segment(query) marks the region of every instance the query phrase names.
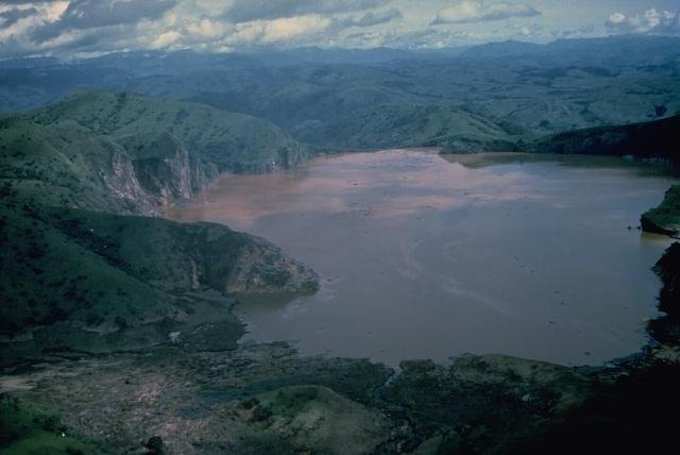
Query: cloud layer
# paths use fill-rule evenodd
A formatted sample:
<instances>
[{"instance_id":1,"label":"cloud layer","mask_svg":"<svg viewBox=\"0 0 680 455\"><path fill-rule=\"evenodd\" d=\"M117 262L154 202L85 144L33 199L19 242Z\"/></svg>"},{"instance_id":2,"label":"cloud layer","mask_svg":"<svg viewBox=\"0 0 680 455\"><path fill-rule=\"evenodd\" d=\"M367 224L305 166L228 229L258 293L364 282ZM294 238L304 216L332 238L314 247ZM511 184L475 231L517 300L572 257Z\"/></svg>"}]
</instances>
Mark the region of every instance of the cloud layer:
<instances>
[{"instance_id":1,"label":"cloud layer","mask_svg":"<svg viewBox=\"0 0 680 455\"><path fill-rule=\"evenodd\" d=\"M562 37L599 36L616 33L680 34L680 15L671 8L679 0L658 0L659 7L617 12L618 0L573 0L568 3L560 0L0 0L0 58L31 55L84 56L114 51L144 49L192 49L209 52L226 52L264 46L284 47L309 46L371 47L386 46L410 48L455 46L511 39L519 39L540 42Z\"/></svg>"},{"instance_id":2,"label":"cloud layer","mask_svg":"<svg viewBox=\"0 0 680 455\"><path fill-rule=\"evenodd\" d=\"M455 4L439 11L433 22L434 25L441 24L459 24L498 21L516 17L533 17L542 15L537 9L529 5L522 3L510 3L506 2L494 3L489 3L482 0L463 0Z\"/></svg>"},{"instance_id":3,"label":"cloud layer","mask_svg":"<svg viewBox=\"0 0 680 455\"><path fill-rule=\"evenodd\" d=\"M675 12L666 10L662 11L653 8L639 14L627 15L620 12L616 12L610 15L606 23L607 29L612 33L622 33L626 34L633 33L680 35L680 12Z\"/></svg>"},{"instance_id":4,"label":"cloud layer","mask_svg":"<svg viewBox=\"0 0 680 455\"><path fill-rule=\"evenodd\" d=\"M328 14L354 12L383 6L390 1L378 0L277 0L234 0L226 10L224 17L234 22L246 22L255 20L283 18L313 14Z\"/></svg>"}]
</instances>

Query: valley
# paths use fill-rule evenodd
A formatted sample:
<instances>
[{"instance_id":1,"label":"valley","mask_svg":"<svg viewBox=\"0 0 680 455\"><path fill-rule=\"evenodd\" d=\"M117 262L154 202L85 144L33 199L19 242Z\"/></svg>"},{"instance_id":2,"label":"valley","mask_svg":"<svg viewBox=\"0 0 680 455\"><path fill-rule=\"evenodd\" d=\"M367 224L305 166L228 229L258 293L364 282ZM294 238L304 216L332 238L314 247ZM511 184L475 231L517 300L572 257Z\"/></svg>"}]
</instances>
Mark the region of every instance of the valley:
<instances>
[{"instance_id":1,"label":"valley","mask_svg":"<svg viewBox=\"0 0 680 455\"><path fill-rule=\"evenodd\" d=\"M578 451L654 451L672 442L680 373L679 274L677 181L678 57L677 37L616 37L588 40L559 40L543 46L509 42L458 50L419 51L294 49L213 55L190 51L109 53L82 60L4 59L0 70L0 450L4 453L334 454L571 453Z\"/></svg>"}]
</instances>

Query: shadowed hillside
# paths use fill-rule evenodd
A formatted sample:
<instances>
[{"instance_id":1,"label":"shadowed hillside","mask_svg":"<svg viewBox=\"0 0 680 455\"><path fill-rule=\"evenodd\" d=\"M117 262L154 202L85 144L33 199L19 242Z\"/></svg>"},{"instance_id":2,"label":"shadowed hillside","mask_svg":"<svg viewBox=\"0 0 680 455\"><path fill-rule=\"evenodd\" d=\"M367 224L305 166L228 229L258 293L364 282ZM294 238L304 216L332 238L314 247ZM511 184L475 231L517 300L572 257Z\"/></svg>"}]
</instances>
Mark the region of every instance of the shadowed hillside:
<instances>
[{"instance_id":1,"label":"shadowed hillside","mask_svg":"<svg viewBox=\"0 0 680 455\"><path fill-rule=\"evenodd\" d=\"M172 341L213 349L232 348L242 333L241 325L230 312L234 294L309 292L316 290L316 275L266 241L218 225L202 224L179 224L156 218L121 216L127 214L155 215L172 202L189 198L221 171L256 171L291 165L307 157L307 149L267 122L190 103L167 102L122 94L97 93L79 96L41 110L0 120L0 242L2 246L0 257L0 331L4 363L16 357L58 350L98 352L135 349Z\"/></svg>"},{"instance_id":2,"label":"shadowed hillside","mask_svg":"<svg viewBox=\"0 0 680 455\"><path fill-rule=\"evenodd\" d=\"M664 199L659 207L650 210L641 216L641 221L642 227L645 231L657 233L665 235L677 236L680 232L680 185L675 185L666 192Z\"/></svg>"},{"instance_id":3,"label":"shadowed hillside","mask_svg":"<svg viewBox=\"0 0 680 455\"><path fill-rule=\"evenodd\" d=\"M680 115L660 120L619 126L593 128L567 132L541 139L528 145L529 150L539 153L574 154L608 155L617 156L632 156L639 159L648 159L666 161L676 167L680 166L680 151L677 146L680 138Z\"/></svg>"}]
</instances>

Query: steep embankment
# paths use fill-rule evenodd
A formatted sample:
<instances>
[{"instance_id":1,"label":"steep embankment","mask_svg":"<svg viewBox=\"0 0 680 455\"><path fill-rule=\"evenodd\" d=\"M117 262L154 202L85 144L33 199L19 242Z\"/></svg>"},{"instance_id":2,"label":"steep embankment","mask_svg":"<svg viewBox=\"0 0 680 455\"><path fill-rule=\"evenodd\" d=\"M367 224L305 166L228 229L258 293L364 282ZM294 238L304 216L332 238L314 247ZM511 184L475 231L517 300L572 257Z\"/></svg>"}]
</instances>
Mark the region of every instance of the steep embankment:
<instances>
[{"instance_id":1,"label":"steep embankment","mask_svg":"<svg viewBox=\"0 0 680 455\"><path fill-rule=\"evenodd\" d=\"M297 164L310 156L310 150L292 139L288 134L266 121L244 115L228 113L202 105L169 101L124 94L90 93L70 98L58 104L29 113L0 120L0 178L15 184L22 193L30 193L41 202L52 205L102 210L119 213L156 214L173 200L189 198L220 172L258 172Z\"/></svg>"},{"instance_id":2,"label":"steep embankment","mask_svg":"<svg viewBox=\"0 0 680 455\"><path fill-rule=\"evenodd\" d=\"M315 290L316 277L310 270L288 258L276 247L261 239L232 231L224 226L208 224L183 225L160 219L114 215L78 210L39 208L23 203L9 203L0 207L0 243L2 247L0 286L3 303L0 307L0 331L4 348L27 354L65 348L91 352L139 348L169 341L169 333L181 331L181 342L204 344L209 349L233 347L242 332L240 324L230 313L231 301L222 298L223 294L246 293L302 292Z\"/></svg>"},{"instance_id":3,"label":"steep embankment","mask_svg":"<svg viewBox=\"0 0 680 455\"><path fill-rule=\"evenodd\" d=\"M659 207L650 210L641 216L641 224L644 231L673 236L680 234L680 185L673 185L667 192L663 201Z\"/></svg>"},{"instance_id":4,"label":"steep embankment","mask_svg":"<svg viewBox=\"0 0 680 455\"><path fill-rule=\"evenodd\" d=\"M536 153L579 154L621 156L629 155L641 159L652 159L666 161L675 167L680 166L680 153L678 149L678 140L680 136L680 116L674 116L662 120L618 126L594 128L566 132L540 139L528 144L520 144L520 147Z\"/></svg>"},{"instance_id":5,"label":"steep embankment","mask_svg":"<svg viewBox=\"0 0 680 455\"><path fill-rule=\"evenodd\" d=\"M79 96L33 113L0 119L0 272L0 341L4 360L51 350L80 350L94 352L140 348L171 341L195 348L216 349L233 347L243 328L230 312L231 301L223 296L238 293L310 292L316 288L316 274L284 255L277 247L261 239L210 224L181 224L129 214L155 215L171 202L191 196L221 171L261 171L278 165L289 166L305 158L308 151L280 130L264 121L189 103L176 103L126 95L100 93Z\"/></svg>"}]
</instances>

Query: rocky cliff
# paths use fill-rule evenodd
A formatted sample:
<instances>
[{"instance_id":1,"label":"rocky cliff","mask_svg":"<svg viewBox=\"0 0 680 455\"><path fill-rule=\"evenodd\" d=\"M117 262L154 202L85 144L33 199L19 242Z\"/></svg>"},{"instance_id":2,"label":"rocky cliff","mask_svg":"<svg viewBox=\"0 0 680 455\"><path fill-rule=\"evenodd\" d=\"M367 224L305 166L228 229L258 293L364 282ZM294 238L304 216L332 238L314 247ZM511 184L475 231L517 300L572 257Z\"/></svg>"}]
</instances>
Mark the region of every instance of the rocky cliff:
<instances>
[{"instance_id":1,"label":"rocky cliff","mask_svg":"<svg viewBox=\"0 0 680 455\"><path fill-rule=\"evenodd\" d=\"M680 185L673 185L667 192L663 201L659 207L650 210L641 216L641 223L643 230L648 232L657 233L665 235L676 236L680 233Z\"/></svg>"},{"instance_id":2,"label":"rocky cliff","mask_svg":"<svg viewBox=\"0 0 680 455\"><path fill-rule=\"evenodd\" d=\"M121 94L96 93L77 96L59 104L30 113L0 119L0 272L0 345L4 360L55 350L98 352L137 349L170 342L184 342L210 349L233 348L243 329L230 310L234 294L298 293L313 292L318 284L316 274L267 241L212 224L178 224L158 218L131 215L155 216L172 203L192 197L220 172L259 171L296 164L309 154L307 149L267 122L190 103L174 103Z\"/></svg>"},{"instance_id":3,"label":"rocky cliff","mask_svg":"<svg viewBox=\"0 0 680 455\"><path fill-rule=\"evenodd\" d=\"M293 166L308 158L311 152L307 147L294 141L288 134L268 122L244 115L230 113L193 103L183 103L129 95L97 92L75 96L55 105L25 114L0 118L0 177L15 184L21 192L31 194L45 204L119 213L157 215L174 201L190 198L220 172L265 172L276 168Z\"/></svg>"}]
</instances>

